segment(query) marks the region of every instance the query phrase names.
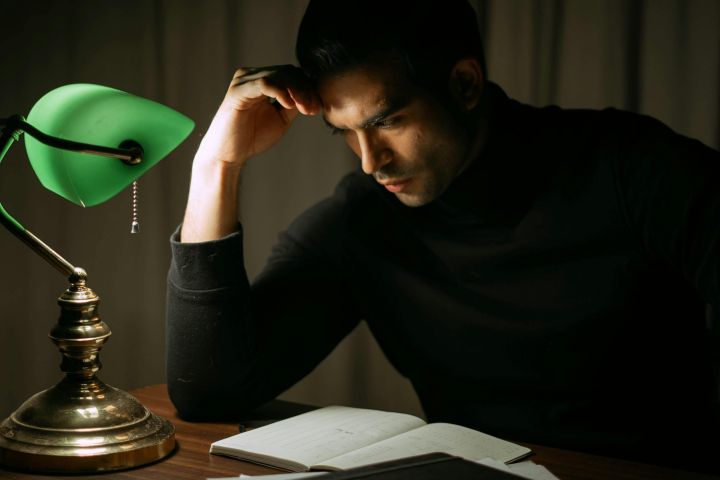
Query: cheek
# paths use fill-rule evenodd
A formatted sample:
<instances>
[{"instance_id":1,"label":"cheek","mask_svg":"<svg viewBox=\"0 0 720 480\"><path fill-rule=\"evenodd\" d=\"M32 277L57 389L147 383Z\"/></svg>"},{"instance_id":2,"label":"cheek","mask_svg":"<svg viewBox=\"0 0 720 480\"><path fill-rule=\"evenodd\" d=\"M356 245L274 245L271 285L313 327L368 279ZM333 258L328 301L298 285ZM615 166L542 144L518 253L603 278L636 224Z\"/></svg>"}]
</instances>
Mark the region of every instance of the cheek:
<instances>
[{"instance_id":1,"label":"cheek","mask_svg":"<svg viewBox=\"0 0 720 480\"><path fill-rule=\"evenodd\" d=\"M438 141L436 133L422 129L417 129L411 133L413 134L407 137L405 143L407 150L417 162L427 165L433 163L439 149L437 145Z\"/></svg>"},{"instance_id":2,"label":"cheek","mask_svg":"<svg viewBox=\"0 0 720 480\"><path fill-rule=\"evenodd\" d=\"M437 156L441 157L444 163L452 163L460 160L464 155L464 151L466 144L466 140L459 129L453 129L449 121L443 128L438 128L433 136L429 140L427 144L428 148Z\"/></svg>"},{"instance_id":3,"label":"cheek","mask_svg":"<svg viewBox=\"0 0 720 480\"><path fill-rule=\"evenodd\" d=\"M414 161L418 160L424 149L424 144L427 139L422 129L410 127L406 127L399 131L387 136L385 140L386 147L392 150L398 156L406 161Z\"/></svg>"}]
</instances>

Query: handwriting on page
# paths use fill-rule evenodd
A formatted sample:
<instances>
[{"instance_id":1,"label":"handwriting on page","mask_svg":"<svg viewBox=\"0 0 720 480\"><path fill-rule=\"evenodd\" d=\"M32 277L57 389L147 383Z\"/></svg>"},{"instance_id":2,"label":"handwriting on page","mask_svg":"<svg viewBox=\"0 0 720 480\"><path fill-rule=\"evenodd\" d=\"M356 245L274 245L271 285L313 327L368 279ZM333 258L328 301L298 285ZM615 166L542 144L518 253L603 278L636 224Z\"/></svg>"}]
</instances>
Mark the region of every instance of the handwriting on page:
<instances>
[{"instance_id":1,"label":"handwriting on page","mask_svg":"<svg viewBox=\"0 0 720 480\"><path fill-rule=\"evenodd\" d=\"M362 409L350 409L346 407L328 407L311 412L226 439L222 442L229 447L293 460L308 466L370 444L424 424L422 420L409 415Z\"/></svg>"},{"instance_id":2,"label":"handwriting on page","mask_svg":"<svg viewBox=\"0 0 720 480\"><path fill-rule=\"evenodd\" d=\"M461 426L439 423L424 426L372 445L329 460L323 464L342 469L347 469L355 466L397 459L405 457L435 452L443 452L473 460L489 457L505 462L519 457L527 453L528 449Z\"/></svg>"}]
</instances>

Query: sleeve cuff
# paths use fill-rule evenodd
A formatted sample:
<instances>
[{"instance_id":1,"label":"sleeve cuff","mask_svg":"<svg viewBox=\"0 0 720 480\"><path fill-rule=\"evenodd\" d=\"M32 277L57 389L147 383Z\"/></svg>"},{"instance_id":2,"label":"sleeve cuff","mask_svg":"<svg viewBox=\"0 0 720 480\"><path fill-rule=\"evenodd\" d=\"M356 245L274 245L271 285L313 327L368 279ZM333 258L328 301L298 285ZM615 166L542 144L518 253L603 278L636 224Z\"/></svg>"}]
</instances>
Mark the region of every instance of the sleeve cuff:
<instances>
[{"instance_id":1,"label":"sleeve cuff","mask_svg":"<svg viewBox=\"0 0 720 480\"><path fill-rule=\"evenodd\" d=\"M220 239L211 241L195 243L180 243L180 225L170 237L172 260L168 279L176 286L185 290L202 291L222 289L245 282L245 277L243 257L242 227L238 224L238 230Z\"/></svg>"}]
</instances>

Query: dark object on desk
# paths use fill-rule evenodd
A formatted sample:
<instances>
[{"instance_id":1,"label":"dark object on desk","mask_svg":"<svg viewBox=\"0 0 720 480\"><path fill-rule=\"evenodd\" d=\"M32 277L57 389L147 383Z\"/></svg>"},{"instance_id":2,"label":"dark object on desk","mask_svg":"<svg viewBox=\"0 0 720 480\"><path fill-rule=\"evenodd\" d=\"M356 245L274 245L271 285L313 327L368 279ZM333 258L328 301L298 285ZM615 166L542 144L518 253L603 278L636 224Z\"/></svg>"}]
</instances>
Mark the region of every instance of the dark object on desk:
<instances>
[{"instance_id":1,"label":"dark object on desk","mask_svg":"<svg viewBox=\"0 0 720 480\"><path fill-rule=\"evenodd\" d=\"M516 480L521 477L457 457L441 453L433 453L396 460L339 472L334 472L318 477L323 480L339 480L369 478L376 480L427 480L442 479L465 480Z\"/></svg>"},{"instance_id":2,"label":"dark object on desk","mask_svg":"<svg viewBox=\"0 0 720 480\"><path fill-rule=\"evenodd\" d=\"M270 424L276 421L288 418L317 409L318 407L310 405L276 399L268 402L253 410L239 420L239 433Z\"/></svg>"}]
</instances>

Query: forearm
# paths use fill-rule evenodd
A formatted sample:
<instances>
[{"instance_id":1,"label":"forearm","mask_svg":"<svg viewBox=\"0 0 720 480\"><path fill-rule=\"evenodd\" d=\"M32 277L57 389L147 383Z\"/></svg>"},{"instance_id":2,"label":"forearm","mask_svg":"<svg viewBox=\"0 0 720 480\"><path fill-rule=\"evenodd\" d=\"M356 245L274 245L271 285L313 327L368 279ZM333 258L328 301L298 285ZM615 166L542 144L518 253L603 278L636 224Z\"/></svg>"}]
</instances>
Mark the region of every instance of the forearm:
<instances>
[{"instance_id":1,"label":"forearm","mask_svg":"<svg viewBox=\"0 0 720 480\"><path fill-rule=\"evenodd\" d=\"M293 378L283 374L286 369L282 362L277 362L278 353L292 355L296 353L282 341L273 341L273 351L266 350L261 360L257 351L259 343L257 330L283 332L296 318L293 308L273 314L266 310L286 297L283 291L272 292L266 297L251 295L242 260L242 240L238 231L238 198L240 174L246 161L270 148L281 138L299 112L309 115L318 110L318 104L307 80L296 67L282 66L257 69L238 69L194 159L187 206L179 238L173 240L173 264L170 271L167 305L167 359L168 385L172 399L181 415L199 418L221 416L277 395L301 374L306 373L304 368ZM261 305L261 309L253 309L255 301ZM269 102L270 97L276 99L279 105Z\"/></svg>"},{"instance_id":2,"label":"forearm","mask_svg":"<svg viewBox=\"0 0 720 480\"><path fill-rule=\"evenodd\" d=\"M237 399L254 351L255 335L248 309L249 286L243 265L242 232L239 231L219 241L203 243L179 243L176 236L172 243L173 259L168 277L166 320L167 383L171 398L182 416L188 418L226 417L229 411L237 412L241 407ZM243 399L250 395L242 395Z\"/></svg>"},{"instance_id":3,"label":"forearm","mask_svg":"<svg viewBox=\"0 0 720 480\"><path fill-rule=\"evenodd\" d=\"M257 392L252 388L243 388L254 353L255 337L249 317L240 314L241 306L239 301L243 289L229 289L212 292L187 292L170 283L168 290L168 301L166 330L167 370L167 382L169 394L181 417L193 420L228 419L248 408L247 403L256 403L252 396Z\"/></svg>"},{"instance_id":4,"label":"forearm","mask_svg":"<svg viewBox=\"0 0 720 480\"><path fill-rule=\"evenodd\" d=\"M234 122L232 117L234 113L231 109L221 106L200 146L193 162L192 173L187 205L180 237L181 241L186 243L207 241L219 239L235 231L237 227L238 217L238 196L240 172L247 157L245 153L237 151L225 146L232 144Z\"/></svg>"},{"instance_id":5,"label":"forearm","mask_svg":"<svg viewBox=\"0 0 720 480\"><path fill-rule=\"evenodd\" d=\"M169 274L166 320L167 383L171 398L181 416L190 419L228 419L273 398L292 385L314 368L358 322L361 316L356 310L348 286L327 254L333 250L325 244L301 245L284 233L266 268L250 287L243 264L242 231L238 231L218 241L199 243L179 243L176 236L172 242L173 260ZM324 215L309 212L307 218L317 219ZM308 231L317 232L322 227L307 225Z\"/></svg>"}]
</instances>

